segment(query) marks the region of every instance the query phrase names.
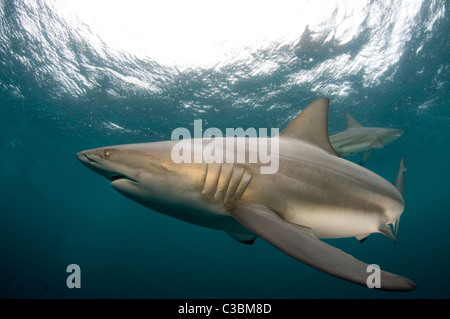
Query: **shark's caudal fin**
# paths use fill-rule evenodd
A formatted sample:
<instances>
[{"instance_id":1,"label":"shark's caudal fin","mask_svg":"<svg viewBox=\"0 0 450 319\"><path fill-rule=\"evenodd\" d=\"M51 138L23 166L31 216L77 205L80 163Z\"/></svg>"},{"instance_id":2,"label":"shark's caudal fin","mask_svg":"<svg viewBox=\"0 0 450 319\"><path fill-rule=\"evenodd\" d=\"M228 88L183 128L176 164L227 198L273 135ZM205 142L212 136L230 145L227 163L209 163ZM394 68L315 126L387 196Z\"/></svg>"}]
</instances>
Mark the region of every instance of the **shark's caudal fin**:
<instances>
[{"instance_id":1,"label":"shark's caudal fin","mask_svg":"<svg viewBox=\"0 0 450 319\"><path fill-rule=\"evenodd\" d=\"M400 162L399 170L397 176L395 185L398 190L402 196L403 198L404 194L404 171L406 171L405 165L404 162L404 158L402 158ZM400 219L400 216L395 222L393 225L394 231L394 235L397 239Z\"/></svg>"},{"instance_id":2,"label":"shark's caudal fin","mask_svg":"<svg viewBox=\"0 0 450 319\"><path fill-rule=\"evenodd\" d=\"M315 145L334 155L338 156L338 155L330 143L328 132L328 112L330 100L326 98L322 98L313 102L309 105L281 132L280 137L286 137L297 138Z\"/></svg>"},{"instance_id":3,"label":"shark's caudal fin","mask_svg":"<svg viewBox=\"0 0 450 319\"><path fill-rule=\"evenodd\" d=\"M404 162L404 158L402 158L400 162L399 170L397 175L395 187L398 189L402 196L404 195L404 171L406 171L405 165Z\"/></svg>"},{"instance_id":4,"label":"shark's caudal fin","mask_svg":"<svg viewBox=\"0 0 450 319\"><path fill-rule=\"evenodd\" d=\"M345 115L346 115L347 125L347 129L356 128L362 127L350 114L346 112Z\"/></svg>"}]
</instances>

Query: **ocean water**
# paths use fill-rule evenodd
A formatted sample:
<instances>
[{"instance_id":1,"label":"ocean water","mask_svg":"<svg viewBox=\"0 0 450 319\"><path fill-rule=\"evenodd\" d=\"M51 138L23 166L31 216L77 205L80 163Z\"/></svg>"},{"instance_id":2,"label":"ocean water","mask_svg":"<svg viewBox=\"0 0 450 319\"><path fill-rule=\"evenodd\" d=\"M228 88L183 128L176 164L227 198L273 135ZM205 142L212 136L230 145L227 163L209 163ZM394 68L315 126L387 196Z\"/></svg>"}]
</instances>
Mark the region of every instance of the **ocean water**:
<instances>
[{"instance_id":1,"label":"ocean water","mask_svg":"<svg viewBox=\"0 0 450 319\"><path fill-rule=\"evenodd\" d=\"M448 167L450 128L450 26L448 1L266 1L187 2L89 1L0 1L0 298L450 298L450 171ZM326 240L331 244L366 262L411 279L418 285L414 292L403 293L374 291L333 277L307 266L279 251L259 238L253 246L241 245L222 232L186 223L150 210L122 196L110 188L109 182L82 166L74 155L81 150L110 145L168 140L173 129L180 127L192 129L194 120L201 119L204 127L283 128L309 103L319 97L330 97L329 134L345 130L344 112L348 112L363 125L404 129L404 135L386 148L374 152L364 167L394 182L400 158L406 158L405 207L400 226L398 245L382 234L373 234L362 244L351 238ZM66 284L69 264L78 264L81 270L81 288L69 289ZM358 163L360 156L347 158Z\"/></svg>"}]
</instances>

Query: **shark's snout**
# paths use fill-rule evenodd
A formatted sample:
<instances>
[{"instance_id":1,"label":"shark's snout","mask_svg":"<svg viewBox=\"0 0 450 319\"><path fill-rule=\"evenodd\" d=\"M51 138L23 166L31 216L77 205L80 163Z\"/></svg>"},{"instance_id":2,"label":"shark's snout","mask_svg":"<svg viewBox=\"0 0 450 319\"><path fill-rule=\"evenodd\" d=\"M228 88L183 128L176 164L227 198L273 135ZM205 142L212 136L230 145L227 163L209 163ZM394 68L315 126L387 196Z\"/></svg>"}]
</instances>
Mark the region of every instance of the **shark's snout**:
<instances>
[{"instance_id":1,"label":"shark's snout","mask_svg":"<svg viewBox=\"0 0 450 319\"><path fill-rule=\"evenodd\" d=\"M76 156L83 164L87 165L95 163L96 161L88 156L85 151L83 151L78 153L77 152Z\"/></svg>"},{"instance_id":2,"label":"shark's snout","mask_svg":"<svg viewBox=\"0 0 450 319\"><path fill-rule=\"evenodd\" d=\"M122 179L126 179L134 182L138 181L134 178L126 176L129 174L121 172L122 170L112 163L109 159L111 152L109 149L103 148L101 149L95 149L78 152L76 156L81 163L93 171L104 177L108 179L112 182Z\"/></svg>"},{"instance_id":3,"label":"shark's snout","mask_svg":"<svg viewBox=\"0 0 450 319\"><path fill-rule=\"evenodd\" d=\"M90 169L99 174L109 179L114 175L119 175L115 172L112 172L108 169L106 167L102 161L100 156L98 155L98 151L96 150L88 150L86 151L82 151L77 153L76 156L81 163Z\"/></svg>"}]
</instances>

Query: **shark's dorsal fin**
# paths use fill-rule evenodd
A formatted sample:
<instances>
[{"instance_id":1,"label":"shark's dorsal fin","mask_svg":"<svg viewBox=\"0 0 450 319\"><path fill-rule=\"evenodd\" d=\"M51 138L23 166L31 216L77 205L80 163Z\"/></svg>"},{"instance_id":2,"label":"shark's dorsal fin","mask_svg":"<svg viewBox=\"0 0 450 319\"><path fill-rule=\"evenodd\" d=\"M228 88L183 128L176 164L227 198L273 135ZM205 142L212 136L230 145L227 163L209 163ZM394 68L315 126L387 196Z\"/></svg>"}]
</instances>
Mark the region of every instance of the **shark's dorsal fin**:
<instances>
[{"instance_id":1,"label":"shark's dorsal fin","mask_svg":"<svg viewBox=\"0 0 450 319\"><path fill-rule=\"evenodd\" d=\"M328 112L330 101L328 98L322 98L313 102L309 105L281 132L280 136L300 139L315 145L334 155L338 156L338 155L330 143L328 132Z\"/></svg>"},{"instance_id":2,"label":"shark's dorsal fin","mask_svg":"<svg viewBox=\"0 0 450 319\"><path fill-rule=\"evenodd\" d=\"M347 125L347 129L356 128L362 127L350 114L346 112L345 114L346 114Z\"/></svg>"}]
</instances>

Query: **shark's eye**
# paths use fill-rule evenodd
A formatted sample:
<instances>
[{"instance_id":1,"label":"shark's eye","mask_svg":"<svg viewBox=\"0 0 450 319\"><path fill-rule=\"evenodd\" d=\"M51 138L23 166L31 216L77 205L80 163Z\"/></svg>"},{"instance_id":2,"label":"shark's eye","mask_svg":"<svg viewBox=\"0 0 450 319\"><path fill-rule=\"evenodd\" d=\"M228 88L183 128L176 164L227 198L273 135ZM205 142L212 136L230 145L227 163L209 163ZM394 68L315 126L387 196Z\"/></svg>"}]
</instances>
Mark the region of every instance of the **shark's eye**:
<instances>
[{"instance_id":1,"label":"shark's eye","mask_svg":"<svg viewBox=\"0 0 450 319\"><path fill-rule=\"evenodd\" d=\"M110 151L108 150L104 150L102 154L103 158L108 158L110 154Z\"/></svg>"}]
</instances>

